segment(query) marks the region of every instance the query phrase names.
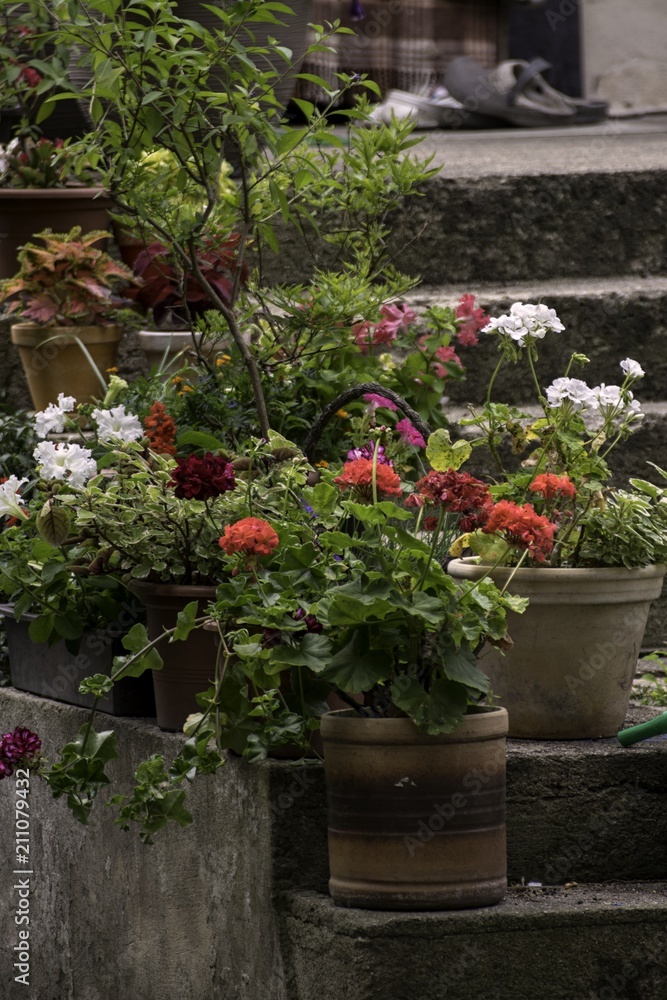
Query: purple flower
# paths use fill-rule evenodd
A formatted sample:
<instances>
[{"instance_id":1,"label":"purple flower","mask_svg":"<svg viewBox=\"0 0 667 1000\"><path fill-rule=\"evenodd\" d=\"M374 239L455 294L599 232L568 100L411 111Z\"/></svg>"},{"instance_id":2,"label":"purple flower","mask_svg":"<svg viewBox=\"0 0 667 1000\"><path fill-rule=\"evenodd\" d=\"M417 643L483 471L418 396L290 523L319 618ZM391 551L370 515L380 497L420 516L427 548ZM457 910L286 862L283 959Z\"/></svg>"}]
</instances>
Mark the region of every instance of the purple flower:
<instances>
[{"instance_id":1,"label":"purple flower","mask_svg":"<svg viewBox=\"0 0 667 1000\"><path fill-rule=\"evenodd\" d=\"M11 775L15 767L20 763L34 760L41 750L41 740L38 735L25 728L17 727L13 732L4 734L0 739L0 779Z\"/></svg>"},{"instance_id":2,"label":"purple flower","mask_svg":"<svg viewBox=\"0 0 667 1000\"><path fill-rule=\"evenodd\" d=\"M351 20L357 21L365 18L366 14L365 10L360 0L351 0L350 15Z\"/></svg>"},{"instance_id":3,"label":"purple flower","mask_svg":"<svg viewBox=\"0 0 667 1000\"><path fill-rule=\"evenodd\" d=\"M400 435L402 443L411 445L417 448L422 448L426 446L426 442L423 437L407 417L395 424L395 429Z\"/></svg>"},{"instance_id":4,"label":"purple flower","mask_svg":"<svg viewBox=\"0 0 667 1000\"><path fill-rule=\"evenodd\" d=\"M369 441L363 448L351 449L347 454L347 461L354 461L363 458L372 461L375 453L375 442ZM393 463L386 455L384 445L379 445L377 449L377 464L382 465L386 465L393 469Z\"/></svg>"}]
</instances>

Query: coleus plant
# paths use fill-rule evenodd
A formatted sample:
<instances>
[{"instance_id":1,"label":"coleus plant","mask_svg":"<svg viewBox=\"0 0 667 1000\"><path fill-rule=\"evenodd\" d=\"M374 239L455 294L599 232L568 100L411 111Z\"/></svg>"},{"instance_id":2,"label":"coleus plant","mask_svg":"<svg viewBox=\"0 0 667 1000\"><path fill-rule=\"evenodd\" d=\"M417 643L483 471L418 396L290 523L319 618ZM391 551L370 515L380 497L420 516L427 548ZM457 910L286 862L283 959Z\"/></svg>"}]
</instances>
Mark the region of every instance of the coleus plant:
<instances>
[{"instance_id":1,"label":"coleus plant","mask_svg":"<svg viewBox=\"0 0 667 1000\"><path fill-rule=\"evenodd\" d=\"M109 233L96 230L83 234L80 226L74 226L68 233L58 234L45 230L35 236L45 245L29 242L20 251L18 257L20 268L15 276L0 283L0 302L5 303L7 312L44 325L80 326L112 322L115 311L128 303L115 292L122 284L138 284L131 270L104 251L96 248L94 244L111 237Z\"/></svg>"},{"instance_id":2,"label":"coleus plant","mask_svg":"<svg viewBox=\"0 0 667 1000\"><path fill-rule=\"evenodd\" d=\"M195 258L189 269L162 243L156 242L145 248L138 256L134 265L135 274L143 280L135 299L144 308L152 311L155 320L158 324L168 313L179 320L190 324L206 312L216 308L205 283L211 286L226 306L231 303L235 285L242 286L247 283L248 265L244 260L239 263L238 251L242 240L240 233L232 233L226 236L205 235L195 252Z\"/></svg>"}]
</instances>

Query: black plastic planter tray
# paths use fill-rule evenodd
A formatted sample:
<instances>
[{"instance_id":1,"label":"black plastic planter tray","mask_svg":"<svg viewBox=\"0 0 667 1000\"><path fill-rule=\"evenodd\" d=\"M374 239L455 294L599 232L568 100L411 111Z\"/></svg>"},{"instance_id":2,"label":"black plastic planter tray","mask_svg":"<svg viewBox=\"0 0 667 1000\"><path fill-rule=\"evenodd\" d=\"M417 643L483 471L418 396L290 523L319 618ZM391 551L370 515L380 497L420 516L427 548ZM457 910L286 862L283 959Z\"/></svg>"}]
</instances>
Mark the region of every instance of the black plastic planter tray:
<instances>
[{"instance_id":1,"label":"black plastic planter tray","mask_svg":"<svg viewBox=\"0 0 667 1000\"><path fill-rule=\"evenodd\" d=\"M78 688L83 678L97 673L109 675L114 656L124 653L118 638L110 639L100 631L83 637L79 652L75 654L69 653L63 640L51 646L31 641L28 632L30 622L37 616L26 613L18 622L13 618L11 606L0 605L0 612L4 617L12 685L17 689L77 706L92 707L93 696L80 694ZM110 694L98 703L98 710L116 716L155 717L155 705L151 672L147 672L139 678L126 678L115 684Z\"/></svg>"}]
</instances>

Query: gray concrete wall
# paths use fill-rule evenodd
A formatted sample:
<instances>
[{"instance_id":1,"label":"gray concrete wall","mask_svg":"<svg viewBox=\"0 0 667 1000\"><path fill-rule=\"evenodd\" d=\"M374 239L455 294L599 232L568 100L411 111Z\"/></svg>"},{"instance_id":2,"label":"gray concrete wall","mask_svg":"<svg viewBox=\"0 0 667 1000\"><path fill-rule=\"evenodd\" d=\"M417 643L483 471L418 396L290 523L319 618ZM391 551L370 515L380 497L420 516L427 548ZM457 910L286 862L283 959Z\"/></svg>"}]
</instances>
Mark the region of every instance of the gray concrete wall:
<instances>
[{"instance_id":1,"label":"gray concrete wall","mask_svg":"<svg viewBox=\"0 0 667 1000\"><path fill-rule=\"evenodd\" d=\"M580 3L583 17L583 54L587 96L603 98L611 102L613 110L667 107L667 7L661 0L565 0L560 6L566 17L568 9L576 9L575 3ZM554 22L554 30L558 29L558 23Z\"/></svg>"},{"instance_id":2,"label":"gray concrete wall","mask_svg":"<svg viewBox=\"0 0 667 1000\"><path fill-rule=\"evenodd\" d=\"M0 996L5 1000L28 997L38 1000L220 1000L285 1000L282 969L271 897L269 770L251 767L231 758L218 776L194 785L189 802L195 818L192 827L167 829L152 848L142 845L136 832L126 833L114 825L111 811L98 802L88 829L72 819L64 802L54 802L48 789L35 779L30 785L30 858L31 862L30 931L31 966L30 989L14 982L12 946L19 940L14 915L18 901L14 857L14 779L0 782L0 837L2 841L2 946L0 950ZM41 733L46 755L53 759L56 748L74 736L86 717L85 711L5 689L0 692L0 715L3 733L21 724ZM141 721L103 719L100 728L117 730L123 758L109 768L125 791L131 786L131 768L151 753L164 753L169 760L177 753L181 740Z\"/></svg>"}]
</instances>

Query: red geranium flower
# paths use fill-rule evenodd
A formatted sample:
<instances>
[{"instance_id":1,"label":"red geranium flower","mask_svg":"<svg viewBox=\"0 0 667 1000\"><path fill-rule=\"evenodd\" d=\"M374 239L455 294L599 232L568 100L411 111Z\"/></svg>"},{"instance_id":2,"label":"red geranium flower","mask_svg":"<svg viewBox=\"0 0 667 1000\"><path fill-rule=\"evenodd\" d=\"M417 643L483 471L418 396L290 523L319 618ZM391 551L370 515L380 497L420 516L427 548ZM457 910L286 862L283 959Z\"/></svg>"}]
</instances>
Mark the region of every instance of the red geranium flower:
<instances>
[{"instance_id":1,"label":"red geranium flower","mask_svg":"<svg viewBox=\"0 0 667 1000\"><path fill-rule=\"evenodd\" d=\"M577 492L576 488L567 475L561 476L549 473L544 473L536 476L529 486L530 492L539 493L547 500L559 496L574 498Z\"/></svg>"},{"instance_id":2,"label":"red geranium flower","mask_svg":"<svg viewBox=\"0 0 667 1000\"><path fill-rule=\"evenodd\" d=\"M511 544L520 548L527 549L532 558L539 562L543 562L553 549L553 541L556 525L543 516L537 514L530 504L520 506L508 501L499 501L491 510L482 531L488 534L500 534Z\"/></svg>"},{"instance_id":3,"label":"red geranium flower","mask_svg":"<svg viewBox=\"0 0 667 1000\"><path fill-rule=\"evenodd\" d=\"M248 517L225 527L223 536L219 538L219 546L229 555L240 553L250 556L268 556L279 546L279 537L275 531L269 523L261 519L253 517Z\"/></svg>"},{"instance_id":4,"label":"red geranium flower","mask_svg":"<svg viewBox=\"0 0 667 1000\"><path fill-rule=\"evenodd\" d=\"M486 521L492 500L486 484L467 473L450 469L445 472L437 472L432 470L416 484L415 490L428 502L443 507L446 511L462 515L459 524L462 531L472 531L482 526ZM418 505L413 501L413 506Z\"/></svg>"},{"instance_id":5,"label":"red geranium flower","mask_svg":"<svg viewBox=\"0 0 667 1000\"><path fill-rule=\"evenodd\" d=\"M342 474L333 481L342 488L354 488L361 497L368 500L372 499L373 461L366 458L359 458L344 464ZM376 486L378 496L401 496L400 477L387 465L377 463L376 468Z\"/></svg>"},{"instance_id":6,"label":"red geranium flower","mask_svg":"<svg viewBox=\"0 0 667 1000\"><path fill-rule=\"evenodd\" d=\"M178 466L172 473L173 477L169 484L174 490L175 495L181 499L196 499L203 500L207 498L216 497L234 488L236 484L233 466L224 458L208 453L202 459L192 455L186 459L178 459Z\"/></svg>"}]
</instances>

